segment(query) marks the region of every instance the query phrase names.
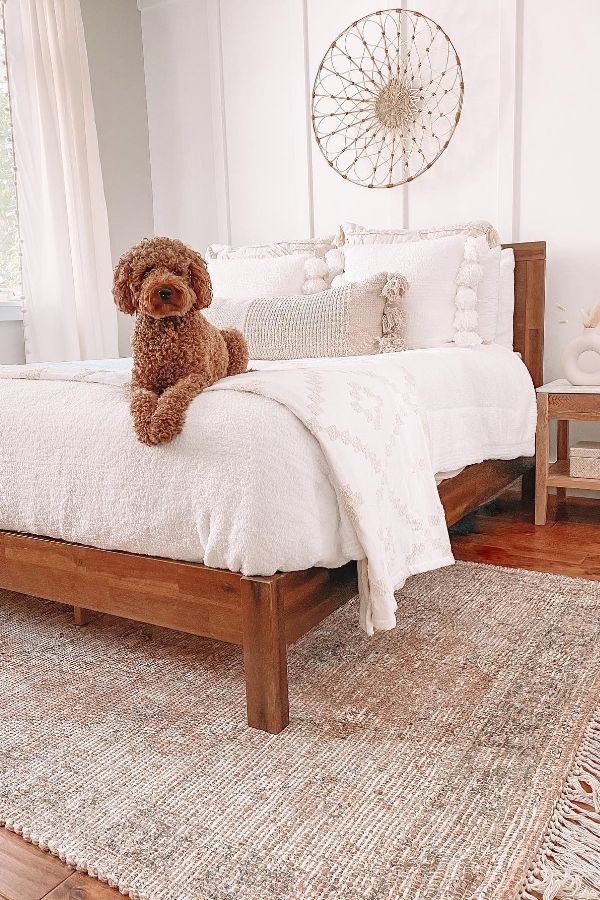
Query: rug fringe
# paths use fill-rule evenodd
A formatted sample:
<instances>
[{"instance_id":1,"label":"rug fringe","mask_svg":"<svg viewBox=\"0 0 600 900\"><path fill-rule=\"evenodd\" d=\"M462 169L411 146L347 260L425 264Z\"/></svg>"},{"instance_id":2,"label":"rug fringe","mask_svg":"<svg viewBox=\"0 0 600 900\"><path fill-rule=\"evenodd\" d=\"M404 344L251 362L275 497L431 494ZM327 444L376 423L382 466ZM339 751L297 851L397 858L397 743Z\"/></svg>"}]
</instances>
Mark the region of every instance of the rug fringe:
<instances>
[{"instance_id":1,"label":"rug fringe","mask_svg":"<svg viewBox=\"0 0 600 900\"><path fill-rule=\"evenodd\" d=\"M555 808L536 859L519 894L521 900L600 900L600 705L585 730L584 736Z\"/></svg>"}]
</instances>

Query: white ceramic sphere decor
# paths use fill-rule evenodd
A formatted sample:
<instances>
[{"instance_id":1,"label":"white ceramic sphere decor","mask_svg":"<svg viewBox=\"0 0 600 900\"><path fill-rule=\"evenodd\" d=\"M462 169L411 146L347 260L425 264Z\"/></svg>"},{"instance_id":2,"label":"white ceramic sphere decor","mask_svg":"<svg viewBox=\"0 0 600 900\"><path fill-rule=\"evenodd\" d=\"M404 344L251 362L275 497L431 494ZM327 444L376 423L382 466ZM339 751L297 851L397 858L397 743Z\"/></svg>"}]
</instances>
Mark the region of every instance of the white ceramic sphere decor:
<instances>
[{"instance_id":1,"label":"white ceramic sphere decor","mask_svg":"<svg viewBox=\"0 0 600 900\"><path fill-rule=\"evenodd\" d=\"M563 352L563 370L566 378L573 385L583 386L594 385L600 385L600 335L595 329L586 328L584 334L574 339L568 343ZM583 369L580 364L581 355L590 352L596 354L596 362L592 368Z\"/></svg>"}]
</instances>

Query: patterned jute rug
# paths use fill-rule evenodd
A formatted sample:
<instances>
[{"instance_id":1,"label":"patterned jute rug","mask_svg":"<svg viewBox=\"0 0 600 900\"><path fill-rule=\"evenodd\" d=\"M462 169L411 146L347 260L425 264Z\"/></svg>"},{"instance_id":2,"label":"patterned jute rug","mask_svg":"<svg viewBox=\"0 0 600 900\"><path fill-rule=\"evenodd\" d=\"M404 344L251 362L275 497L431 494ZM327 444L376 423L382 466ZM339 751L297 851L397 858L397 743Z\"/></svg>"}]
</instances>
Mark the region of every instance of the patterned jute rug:
<instances>
[{"instance_id":1,"label":"patterned jute rug","mask_svg":"<svg viewBox=\"0 0 600 900\"><path fill-rule=\"evenodd\" d=\"M72 625L68 609L25 597L0 592L0 822L79 869L119 887L133 898L158 900L326 900L401 900L507 900L512 897L599 900L600 888L600 583L464 563L410 580L399 596L398 629L369 639L357 630L357 602L352 602L290 650L291 726L277 737L245 728L242 660L237 648L100 616L82 630Z\"/></svg>"}]
</instances>

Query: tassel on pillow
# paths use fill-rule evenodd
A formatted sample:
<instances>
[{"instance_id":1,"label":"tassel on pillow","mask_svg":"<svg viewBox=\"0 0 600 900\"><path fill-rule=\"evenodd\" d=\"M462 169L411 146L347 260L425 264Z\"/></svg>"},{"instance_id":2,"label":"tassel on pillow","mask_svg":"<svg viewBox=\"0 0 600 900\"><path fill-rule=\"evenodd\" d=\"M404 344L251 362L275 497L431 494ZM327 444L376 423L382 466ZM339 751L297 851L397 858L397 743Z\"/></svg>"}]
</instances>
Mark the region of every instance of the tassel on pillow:
<instances>
[{"instance_id":1,"label":"tassel on pillow","mask_svg":"<svg viewBox=\"0 0 600 900\"><path fill-rule=\"evenodd\" d=\"M398 352L406 349L405 340L406 317L404 299L409 287L409 283L403 275L395 274L389 276L387 281L382 291L382 296L386 299L382 319L382 337L379 342L380 352Z\"/></svg>"}]
</instances>

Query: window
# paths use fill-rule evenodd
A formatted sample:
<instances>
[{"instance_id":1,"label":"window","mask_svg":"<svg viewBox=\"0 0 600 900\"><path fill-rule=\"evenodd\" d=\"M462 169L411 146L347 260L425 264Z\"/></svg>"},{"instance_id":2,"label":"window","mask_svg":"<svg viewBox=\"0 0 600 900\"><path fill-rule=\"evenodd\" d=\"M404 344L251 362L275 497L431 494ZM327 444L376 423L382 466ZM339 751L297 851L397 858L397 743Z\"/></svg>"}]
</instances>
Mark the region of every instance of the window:
<instances>
[{"instance_id":1,"label":"window","mask_svg":"<svg viewBox=\"0 0 600 900\"><path fill-rule=\"evenodd\" d=\"M0 304L21 299L22 293L22 279L21 256L13 138L10 103L8 71L7 67L4 12L4 3L0 0Z\"/></svg>"}]
</instances>

